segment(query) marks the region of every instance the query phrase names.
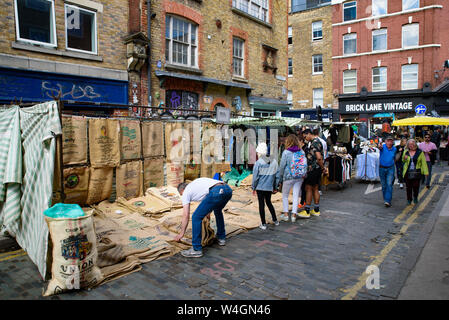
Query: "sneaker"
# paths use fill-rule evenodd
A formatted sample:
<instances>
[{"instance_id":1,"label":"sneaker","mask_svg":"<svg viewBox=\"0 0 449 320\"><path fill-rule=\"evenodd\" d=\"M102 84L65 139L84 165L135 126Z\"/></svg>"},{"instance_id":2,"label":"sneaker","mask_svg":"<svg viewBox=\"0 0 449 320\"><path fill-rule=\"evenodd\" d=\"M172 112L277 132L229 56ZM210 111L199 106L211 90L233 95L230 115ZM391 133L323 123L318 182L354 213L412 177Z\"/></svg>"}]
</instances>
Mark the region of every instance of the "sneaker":
<instances>
[{"instance_id":1,"label":"sneaker","mask_svg":"<svg viewBox=\"0 0 449 320\"><path fill-rule=\"evenodd\" d=\"M310 218L310 214L308 214L306 210L304 210L300 212L296 215L300 218Z\"/></svg>"},{"instance_id":2,"label":"sneaker","mask_svg":"<svg viewBox=\"0 0 449 320\"><path fill-rule=\"evenodd\" d=\"M279 221L274 221L274 225L277 226L279 226Z\"/></svg>"},{"instance_id":3,"label":"sneaker","mask_svg":"<svg viewBox=\"0 0 449 320\"><path fill-rule=\"evenodd\" d=\"M291 222L294 222L292 223L296 222L296 214L292 214L291 218Z\"/></svg>"},{"instance_id":4,"label":"sneaker","mask_svg":"<svg viewBox=\"0 0 449 320\"><path fill-rule=\"evenodd\" d=\"M181 255L188 258L197 258L202 257L203 253L202 254L202 250L197 251L196 249L195 251L193 247L189 249L181 251Z\"/></svg>"},{"instance_id":5,"label":"sneaker","mask_svg":"<svg viewBox=\"0 0 449 320\"><path fill-rule=\"evenodd\" d=\"M315 211L315 209L314 209L309 213L313 216L317 216L316 217L320 216L320 211Z\"/></svg>"},{"instance_id":6,"label":"sneaker","mask_svg":"<svg viewBox=\"0 0 449 320\"><path fill-rule=\"evenodd\" d=\"M387 207L391 207L391 204L387 202L386 202L383 204Z\"/></svg>"},{"instance_id":7,"label":"sneaker","mask_svg":"<svg viewBox=\"0 0 449 320\"><path fill-rule=\"evenodd\" d=\"M411 205L412 201L411 200L407 200L408 205Z\"/></svg>"},{"instance_id":8,"label":"sneaker","mask_svg":"<svg viewBox=\"0 0 449 320\"><path fill-rule=\"evenodd\" d=\"M414 198L413 200L414 204L417 204L418 202L418 198Z\"/></svg>"},{"instance_id":9,"label":"sneaker","mask_svg":"<svg viewBox=\"0 0 449 320\"><path fill-rule=\"evenodd\" d=\"M280 219L285 220L283 221L288 221L289 220L288 215L289 214L285 215L287 214L281 214Z\"/></svg>"},{"instance_id":10,"label":"sneaker","mask_svg":"<svg viewBox=\"0 0 449 320\"><path fill-rule=\"evenodd\" d=\"M400 183L400 189L403 189L403 185L404 184Z\"/></svg>"},{"instance_id":11,"label":"sneaker","mask_svg":"<svg viewBox=\"0 0 449 320\"><path fill-rule=\"evenodd\" d=\"M305 204L299 204L298 207L299 210L303 210L305 208Z\"/></svg>"},{"instance_id":12,"label":"sneaker","mask_svg":"<svg viewBox=\"0 0 449 320\"><path fill-rule=\"evenodd\" d=\"M224 239L216 239L218 240L218 244L221 246L225 246L226 244L226 240Z\"/></svg>"},{"instance_id":13,"label":"sneaker","mask_svg":"<svg viewBox=\"0 0 449 320\"><path fill-rule=\"evenodd\" d=\"M266 230L267 228L266 224L262 224L258 226L260 227L259 228L263 230Z\"/></svg>"}]
</instances>

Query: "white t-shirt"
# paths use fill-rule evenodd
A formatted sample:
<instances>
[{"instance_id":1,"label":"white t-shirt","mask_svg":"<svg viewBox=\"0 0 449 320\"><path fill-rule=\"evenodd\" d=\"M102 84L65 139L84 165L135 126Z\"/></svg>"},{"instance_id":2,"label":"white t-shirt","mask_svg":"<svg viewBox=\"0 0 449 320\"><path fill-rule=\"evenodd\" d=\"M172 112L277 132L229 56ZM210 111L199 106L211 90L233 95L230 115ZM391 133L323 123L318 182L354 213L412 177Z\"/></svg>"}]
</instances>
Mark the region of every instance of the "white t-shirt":
<instances>
[{"instance_id":1,"label":"white t-shirt","mask_svg":"<svg viewBox=\"0 0 449 320\"><path fill-rule=\"evenodd\" d=\"M318 138L320 141L323 147L324 157L325 160L328 157L327 144L325 140L319 137Z\"/></svg>"},{"instance_id":2,"label":"white t-shirt","mask_svg":"<svg viewBox=\"0 0 449 320\"><path fill-rule=\"evenodd\" d=\"M182 198L182 204L184 205L188 204L193 201L202 201L207 194L209 193L209 189L213 186L219 183L224 183L221 181L209 178L198 178L188 184L183 193Z\"/></svg>"}]
</instances>

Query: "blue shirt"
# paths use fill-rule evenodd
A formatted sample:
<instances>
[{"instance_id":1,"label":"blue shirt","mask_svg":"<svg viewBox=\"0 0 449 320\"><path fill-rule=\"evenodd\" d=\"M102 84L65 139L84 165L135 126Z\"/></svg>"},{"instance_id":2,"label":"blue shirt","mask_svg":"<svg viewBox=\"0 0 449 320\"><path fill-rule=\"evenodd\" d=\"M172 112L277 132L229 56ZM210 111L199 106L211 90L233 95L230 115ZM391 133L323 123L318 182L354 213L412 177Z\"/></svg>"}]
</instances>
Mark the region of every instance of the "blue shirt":
<instances>
[{"instance_id":1,"label":"blue shirt","mask_svg":"<svg viewBox=\"0 0 449 320\"><path fill-rule=\"evenodd\" d=\"M390 167L394 165L395 161L396 147L394 146L390 149L388 149L388 148L384 142L383 147L380 151L380 158L379 162L380 166L385 167Z\"/></svg>"}]
</instances>

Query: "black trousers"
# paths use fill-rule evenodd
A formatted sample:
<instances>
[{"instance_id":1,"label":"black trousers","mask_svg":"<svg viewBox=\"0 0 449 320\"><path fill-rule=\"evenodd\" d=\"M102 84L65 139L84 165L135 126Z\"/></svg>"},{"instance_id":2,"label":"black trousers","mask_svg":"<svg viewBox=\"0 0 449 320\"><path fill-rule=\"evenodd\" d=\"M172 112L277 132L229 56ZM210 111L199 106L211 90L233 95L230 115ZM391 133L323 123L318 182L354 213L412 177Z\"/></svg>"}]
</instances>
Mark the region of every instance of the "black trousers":
<instances>
[{"instance_id":1,"label":"black trousers","mask_svg":"<svg viewBox=\"0 0 449 320\"><path fill-rule=\"evenodd\" d=\"M272 216L272 218L273 222L277 221L277 219L274 208L271 201L272 192L270 191L264 191L256 190L259 204L259 212L262 223L262 224L266 224L265 215L265 204L266 204Z\"/></svg>"},{"instance_id":2,"label":"black trousers","mask_svg":"<svg viewBox=\"0 0 449 320\"><path fill-rule=\"evenodd\" d=\"M420 180L422 179L409 179L406 177L405 179L407 195L407 199L408 201L412 201L412 195L413 197L414 198L418 198L419 191L420 185Z\"/></svg>"},{"instance_id":3,"label":"black trousers","mask_svg":"<svg viewBox=\"0 0 449 320\"><path fill-rule=\"evenodd\" d=\"M301 188L301 199L300 203L301 205L305 205L306 197L305 183L302 183Z\"/></svg>"}]
</instances>

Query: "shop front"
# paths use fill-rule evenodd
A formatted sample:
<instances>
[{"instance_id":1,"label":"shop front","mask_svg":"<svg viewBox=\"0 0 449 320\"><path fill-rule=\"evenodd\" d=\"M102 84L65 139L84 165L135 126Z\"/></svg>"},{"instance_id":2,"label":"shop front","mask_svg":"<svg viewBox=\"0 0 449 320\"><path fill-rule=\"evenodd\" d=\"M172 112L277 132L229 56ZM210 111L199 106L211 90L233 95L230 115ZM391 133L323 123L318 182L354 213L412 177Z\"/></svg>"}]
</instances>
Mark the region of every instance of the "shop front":
<instances>
[{"instance_id":1,"label":"shop front","mask_svg":"<svg viewBox=\"0 0 449 320\"><path fill-rule=\"evenodd\" d=\"M47 72L23 70L7 68L0 68L0 104L8 104L16 102L28 103L29 102L35 103L49 101L59 97L61 100L71 102L66 104L65 110L70 109L73 113L89 110L95 114L102 113L108 114L121 107L114 106L108 107L107 104L116 105L128 105L128 81L122 80L99 79L99 78L76 76L65 74Z\"/></svg>"}]
</instances>

